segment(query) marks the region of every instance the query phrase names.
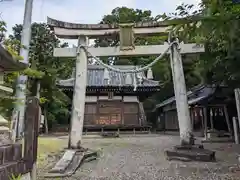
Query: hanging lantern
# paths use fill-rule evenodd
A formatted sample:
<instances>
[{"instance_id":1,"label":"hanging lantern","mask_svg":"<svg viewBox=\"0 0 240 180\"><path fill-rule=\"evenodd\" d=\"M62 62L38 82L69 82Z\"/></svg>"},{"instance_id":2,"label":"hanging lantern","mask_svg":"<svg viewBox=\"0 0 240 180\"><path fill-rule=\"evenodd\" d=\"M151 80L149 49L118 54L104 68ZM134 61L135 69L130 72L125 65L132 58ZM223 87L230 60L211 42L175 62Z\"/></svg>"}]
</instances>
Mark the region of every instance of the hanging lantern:
<instances>
[{"instance_id":1,"label":"hanging lantern","mask_svg":"<svg viewBox=\"0 0 240 180\"><path fill-rule=\"evenodd\" d=\"M125 83L127 85L132 85L132 79L130 74L128 73L126 74Z\"/></svg>"},{"instance_id":2,"label":"hanging lantern","mask_svg":"<svg viewBox=\"0 0 240 180\"><path fill-rule=\"evenodd\" d=\"M147 72L147 78L149 79L153 79L153 73L151 68L149 68Z\"/></svg>"}]
</instances>

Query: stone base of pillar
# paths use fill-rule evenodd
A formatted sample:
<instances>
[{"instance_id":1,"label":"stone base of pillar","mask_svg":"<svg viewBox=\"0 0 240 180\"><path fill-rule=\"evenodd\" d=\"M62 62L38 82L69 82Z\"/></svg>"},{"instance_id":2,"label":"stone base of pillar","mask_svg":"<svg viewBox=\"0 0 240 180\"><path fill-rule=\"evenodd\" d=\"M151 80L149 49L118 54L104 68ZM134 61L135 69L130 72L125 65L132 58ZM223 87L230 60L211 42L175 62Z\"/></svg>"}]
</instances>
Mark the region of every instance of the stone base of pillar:
<instances>
[{"instance_id":1,"label":"stone base of pillar","mask_svg":"<svg viewBox=\"0 0 240 180\"><path fill-rule=\"evenodd\" d=\"M168 160L172 160L189 161L197 161L208 162L212 162L216 161L215 154L215 152L210 150L204 149L203 145L187 145L183 146L179 145L180 146L175 146L173 149L165 151L165 154Z\"/></svg>"}]
</instances>

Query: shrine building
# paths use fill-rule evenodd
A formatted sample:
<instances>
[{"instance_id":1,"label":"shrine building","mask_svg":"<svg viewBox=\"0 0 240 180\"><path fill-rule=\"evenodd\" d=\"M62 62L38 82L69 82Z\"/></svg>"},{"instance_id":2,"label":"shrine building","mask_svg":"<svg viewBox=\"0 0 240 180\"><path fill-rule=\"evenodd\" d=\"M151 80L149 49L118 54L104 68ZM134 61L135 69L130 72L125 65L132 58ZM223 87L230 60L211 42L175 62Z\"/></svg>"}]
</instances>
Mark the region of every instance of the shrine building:
<instances>
[{"instance_id":1,"label":"shrine building","mask_svg":"<svg viewBox=\"0 0 240 180\"><path fill-rule=\"evenodd\" d=\"M104 79L104 67L100 65L88 65L87 76L87 80L86 99L85 103L84 126L85 129L95 129L95 130L104 128L106 129L110 128L115 129L117 128L124 129L128 128L135 129L147 127L146 118L142 102L147 98L160 90L159 82L153 80L147 79L144 73L130 74L126 74L109 71L109 80ZM71 79L61 80L58 82L58 86L62 88L72 99L74 86L75 78L69 78ZM136 68L135 66L125 65L113 66L123 70Z\"/></svg>"}]
</instances>

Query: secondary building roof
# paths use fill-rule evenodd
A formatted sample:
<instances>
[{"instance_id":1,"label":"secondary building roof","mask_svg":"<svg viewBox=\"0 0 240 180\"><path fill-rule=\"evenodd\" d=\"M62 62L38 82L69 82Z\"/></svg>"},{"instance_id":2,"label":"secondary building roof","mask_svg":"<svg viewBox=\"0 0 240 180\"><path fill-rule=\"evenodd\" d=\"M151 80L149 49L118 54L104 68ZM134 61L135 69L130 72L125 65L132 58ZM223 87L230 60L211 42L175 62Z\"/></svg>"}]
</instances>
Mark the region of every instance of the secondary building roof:
<instances>
[{"instance_id":1,"label":"secondary building roof","mask_svg":"<svg viewBox=\"0 0 240 180\"><path fill-rule=\"evenodd\" d=\"M2 45L0 45L0 73L10 72L22 70L26 68L27 66L23 63L16 61L8 51L4 49ZM11 88L7 87L4 86L0 84L0 91L4 92L5 93L13 93L13 90ZM0 75L1 77L1 73ZM3 77L3 74L2 75Z\"/></svg>"},{"instance_id":2,"label":"secondary building roof","mask_svg":"<svg viewBox=\"0 0 240 180\"><path fill-rule=\"evenodd\" d=\"M104 67L100 65L88 65L87 78L87 87L90 88L109 88L130 87L134 88L134 84L136 83L138 89L140 88L144 88L153 89L158 91L160 89L159 82L157 81L147 79L144 73L130 74L120 73L109 70L109 81L104 80ZM58 81L57 85L63 88L68 88L72 89L74 86L75 78L70 78L70 79ZM120 66L113 66L115 67L123 70L136 68L136 66L122 65L118 65Z\"/></svg>"},{"instance_id":3,"label":"secondary building roof","mask_svg":"<svg viewBox=\"0 0 240 180\"><path fill-rule=\"evenodd\" d=\"M193 105L207 98L213 94L215 93L216 87L211 85L212 86L204 85L200 85L193 88L189 91L187 93L188 103L189 105ZM157 109L164 107L170 104L175 103L175 96L171 97L172 98L167 99L159 104L156 105L154 111Z\"/></svg>"}]
</instances>

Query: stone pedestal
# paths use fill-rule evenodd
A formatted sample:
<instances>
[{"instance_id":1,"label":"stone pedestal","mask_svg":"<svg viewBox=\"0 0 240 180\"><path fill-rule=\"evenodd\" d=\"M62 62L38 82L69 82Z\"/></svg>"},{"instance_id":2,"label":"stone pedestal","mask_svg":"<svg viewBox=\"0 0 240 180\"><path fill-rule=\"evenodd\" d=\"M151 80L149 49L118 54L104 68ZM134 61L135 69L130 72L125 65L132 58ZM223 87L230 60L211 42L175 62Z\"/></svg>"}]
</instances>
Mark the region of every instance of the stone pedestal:
<instances>
[{"instance_id":1,"label":"stone pedestal","mask_svg":"<svg viewBox=\"0 0 240 180\"><path fill-rule=\"evenodd\" d=\"M215 152L210 150L204 149L203 145L191 145L187 146L176 146L172 149L168 150L165 151L165 154L168 160L173 160L190 161L196 161L211 162L215 161Z\"/></svg>"},{"instance_id":2,"label":"stone pedestal","mask_svg":"<svg viewBox=\"0 0 240 180\"><path fill-rule=\"evenodd\" d=\"M101 133L101 136L105 138L118 138L119 137L119 133L117 132L105 132Z\"/></svg>"}]
</instances>

